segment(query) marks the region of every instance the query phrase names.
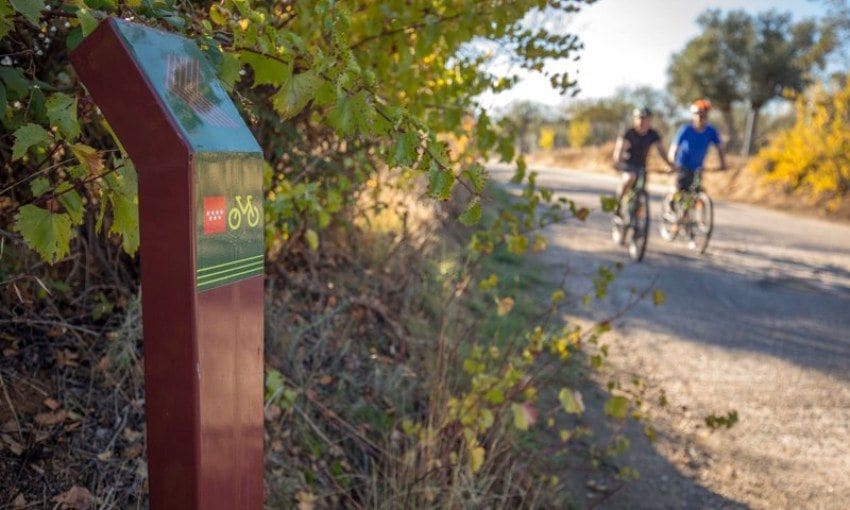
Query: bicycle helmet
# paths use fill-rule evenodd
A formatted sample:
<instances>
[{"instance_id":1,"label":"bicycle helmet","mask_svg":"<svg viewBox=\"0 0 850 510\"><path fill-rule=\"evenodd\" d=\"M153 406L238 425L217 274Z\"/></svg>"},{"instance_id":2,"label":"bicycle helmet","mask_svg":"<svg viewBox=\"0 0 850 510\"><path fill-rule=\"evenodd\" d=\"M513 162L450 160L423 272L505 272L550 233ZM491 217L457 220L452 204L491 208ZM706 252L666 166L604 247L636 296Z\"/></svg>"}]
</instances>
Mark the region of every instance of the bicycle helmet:
<instances>
[{"instance_id":1,"label":"bicycle helmet","mask_svg":"<svg viewBox=\"0 0 850 510\"><path fill-rule=\"evenodd\" d=\"M709 111L712 106L710 101L706 99L698 99L691 104L690 109L691 113L705 113Z\"/></svg>"},{"instance_id":2,"label":"bicycle helmet","mask_svg":"<svg viewBox=\"0 0 850 510\"><path fill-rule=\"evenodd\" d=\"M632 113L634 117L639 117L643 118L650 117L653 115L652 111L647 107L644 107L640 108L635 108Z\"/></svg>"}]
</instances>

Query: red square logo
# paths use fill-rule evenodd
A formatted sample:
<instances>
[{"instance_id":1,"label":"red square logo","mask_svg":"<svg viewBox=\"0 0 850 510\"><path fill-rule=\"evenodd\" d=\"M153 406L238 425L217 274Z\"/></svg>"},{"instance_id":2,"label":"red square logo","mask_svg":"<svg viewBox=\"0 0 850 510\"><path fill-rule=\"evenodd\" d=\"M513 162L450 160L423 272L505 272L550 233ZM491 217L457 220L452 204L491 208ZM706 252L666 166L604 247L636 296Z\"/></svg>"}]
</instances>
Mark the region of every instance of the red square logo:
<instances>
[{"instance_id":1,"label":"red square logo","mask_svg":"<svg viewBox=\"0 0 850 510\"><path fill-rule=\"evenodd\" d=\"M211 196L209 197L204 197L203 202L204 217L203 222L203 231L205 235L224 233L226 230L226 200L224 196Z\"/></svg>"}]
</instances>

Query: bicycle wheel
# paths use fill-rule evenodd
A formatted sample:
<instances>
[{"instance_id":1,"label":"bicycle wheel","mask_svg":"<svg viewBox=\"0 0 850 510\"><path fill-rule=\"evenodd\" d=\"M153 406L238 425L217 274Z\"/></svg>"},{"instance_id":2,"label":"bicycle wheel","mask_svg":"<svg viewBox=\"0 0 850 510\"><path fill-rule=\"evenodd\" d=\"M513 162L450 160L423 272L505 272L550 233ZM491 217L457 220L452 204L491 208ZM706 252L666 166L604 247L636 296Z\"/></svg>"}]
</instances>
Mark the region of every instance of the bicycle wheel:
<instances>
[{"instance_id":1,"label":"bicycle wheel","mask_svg":"<svg viewBox=\"0 0 850 510\"><path fill-rule=\"evenodd\" d=\"M614 244L623 245L625 241L626 227L627 229L626 221L619 214L615 213L612 216L611 234ZM621 201L620 208L621 211L626 210L627 212L629 206L625 198Z\"/></svg>"},{"instance_id":2,"label":"bicycle wheel","mask_svg":"<svg viewBox=\"0 0 850 510\"><path fill-rule=\"evenodd\" d=\"M704 192L699 192L691 210L691 232L693 249L697 251L701 254L704 254L706 250L713 232L713 204L708 194Z\"/></svg>"},{"instance_id":3,"label":"bicycle wheel","mask_svg":"<svg viewBox=\"0 0 850 510\"><path fill-rule=\"evenodd\" d=\"M646 190L640 190L635 198L631 220L629 227L630 231L628 246L629 255L632 260L639 262L643 259L647 245L649 229L649 198Z\"/></svg>"},{"instance_id":4,"label":"bicycle wheel","mask_svg":"<svg viewBox=\"0 0 850 510\"><path fill-rule=\"evenodd\" d=\"M662 201L662 210L661 219L659 227L659 231L662 238L671 243L678 235L678 229L676 225L678 220L676 213L672 206L673 204L673 195L666 195Z\"/></svg>"}]
</instances>

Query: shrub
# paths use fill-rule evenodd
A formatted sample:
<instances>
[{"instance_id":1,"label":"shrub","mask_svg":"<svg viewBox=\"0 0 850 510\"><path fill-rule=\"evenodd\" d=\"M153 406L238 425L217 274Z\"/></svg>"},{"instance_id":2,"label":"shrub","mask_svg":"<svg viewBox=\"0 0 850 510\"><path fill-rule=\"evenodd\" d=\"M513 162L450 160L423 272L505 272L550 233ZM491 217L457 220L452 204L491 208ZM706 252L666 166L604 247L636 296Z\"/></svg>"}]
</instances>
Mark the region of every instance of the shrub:
<instances>
[{"instance_id":1,"label":"shrub","mask_svg":"<svg viewBox=\"0 0 850 510\"><path fill-rule=\"evenodd\" d=\"M829 91L823 86L817 86L809 93L797 97L795 108L796 118L793 126L780 132L770 144L758 153L751 163L751 167L766 174L769 180L780 182L794 190L807 190L819 197L828 197L827 209L835 209L850 191L850 105L850 79L835 91Z\"/></svg>"}]
</instances>

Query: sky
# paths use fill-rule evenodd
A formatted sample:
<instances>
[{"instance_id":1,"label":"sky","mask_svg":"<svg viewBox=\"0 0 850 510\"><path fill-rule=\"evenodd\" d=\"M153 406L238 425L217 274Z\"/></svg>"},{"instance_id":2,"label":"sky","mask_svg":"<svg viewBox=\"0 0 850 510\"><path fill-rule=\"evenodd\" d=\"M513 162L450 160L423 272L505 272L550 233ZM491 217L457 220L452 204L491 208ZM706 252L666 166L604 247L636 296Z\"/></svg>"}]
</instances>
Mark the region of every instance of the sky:
<instances>
[{"instance_id":1,"label":"sky","mask_svg":"<svg viewBox=\"0 0 850 510\"><path fill-rule=\"evenodd\" d=\"M546 67L552 71L571 70L581 89L578 98L604 97L610 95L621 86L649 85L661 89L666 85L666 70L672 55L683 47L688 40L699 33L695 18L707 8L742 9L754 13L772 9L791 12L795 19L818 17L826 13L824 2L808 0L600 0L570 18L564 31L578 34L585 45L578 62L553 62ZM499 95L485 94L480 99L482 104L490 108L497 108L518 99L530 99L544 104L557 105L566 100L552 89L547 78L537 73L520 73L523 77L522 81L510 91ZM503 67L495 72L503 72L508 70Z\"/></svg>"}]
</instances>

